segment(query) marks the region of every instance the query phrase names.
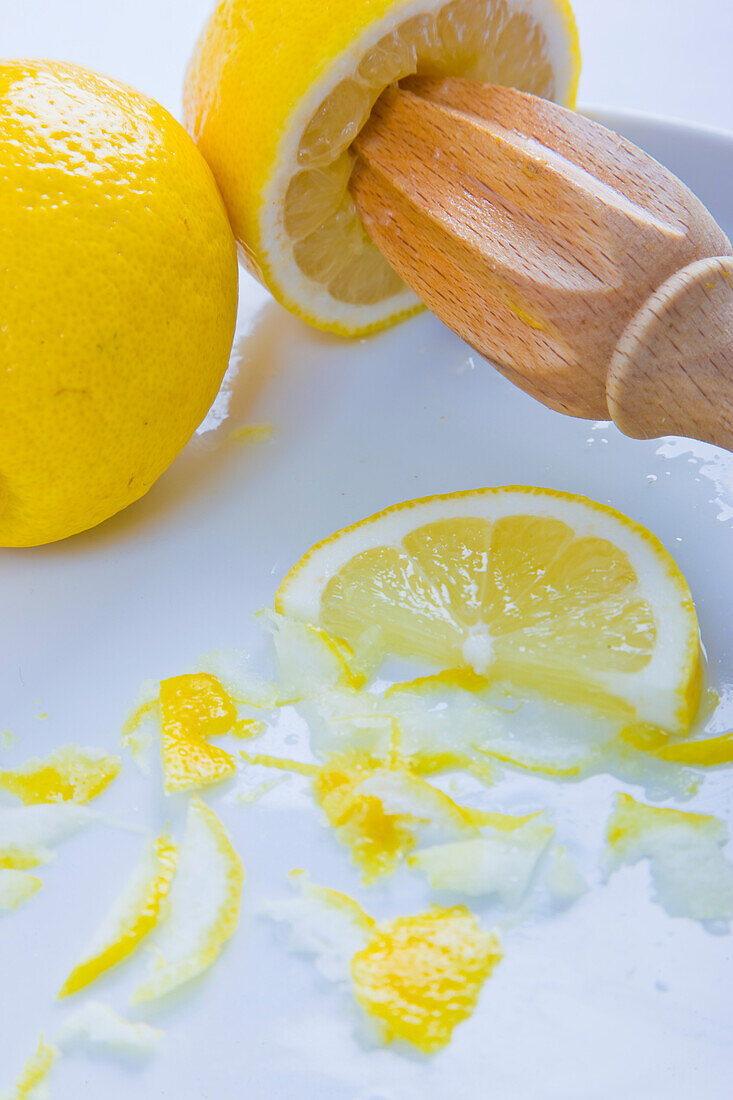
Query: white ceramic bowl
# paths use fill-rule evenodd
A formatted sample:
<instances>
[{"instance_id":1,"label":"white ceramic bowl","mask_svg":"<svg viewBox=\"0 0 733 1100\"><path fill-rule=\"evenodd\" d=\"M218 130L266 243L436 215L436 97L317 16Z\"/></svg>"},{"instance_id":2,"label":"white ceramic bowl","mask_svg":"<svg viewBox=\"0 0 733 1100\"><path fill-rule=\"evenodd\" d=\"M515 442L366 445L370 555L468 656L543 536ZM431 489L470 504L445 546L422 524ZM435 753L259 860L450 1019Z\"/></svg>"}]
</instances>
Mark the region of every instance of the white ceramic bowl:
<instances>
[{"instance_id":1,"label":"white ceramic bowl","mask_svg":"<svg viewBox=\"0 0 733 1100\"><path fill-rule=\"evenodd\" d=\"M623 438L612 425L571 420L547 410L518 391L427 314L365 342L350 343L309 331L244 276L236 351L224 390L195 440L145 500L92 533L36 551L2 552L0 595L0 722L21 738L2 758L11 763L70 740L113 748L141 681L178 673L211 648L240 645L258 652L263 643L251 613L269 603L282 573L314 540L399 499L468 487L523 482L579 492L618 507L654 530L677 558L695 594L710 662L710 678L723 697L714 728L733 726L733 466L730 454L677 438L643 443ZM314 880L355 893L378 916L423 906L427 895L406 873L364 892L344 851L322 827L300 781L294 779L245 808L231 789L209 794L243 854L248 875L241 929L213 972L153 1019L167 1031L160 1055L141 1065L69 1056L55 1070L51 1094L61 1100L175 1097L179 1100L445 1100L458 1096L511 1100L729 1100L732 1027L730 943L652 905L646 866L626 870L557 919L533 921L505 937L506 958L485 987L479 1007L445 1052L429 1060L366 1048L355 1038L348 998L320 982L310 961L291 956L271 925L255 916L263 898L284 895L288 870L307 866ZM44 889L25 909L1 922L0 963L4 1011L0 1039L0 1085L7 1083L42 1029L51 1036L67 1009L52 1003L59 984L136 856L139 834L99 827L67 843L43 873ZM733 228L733 138L640 116L592 112L661 159L699 193L730 233ZM576 837L591 876L616 782L601 778L563 787L515 777L495 790L498 808L524 803L554 806L561 829ZM156 774L147 781L132 769L98 803L104 812L141 826L180 825L182 805L162 799ZM691 806L730 817L730 772L712 776ZM136 960L90 992L121 1007L140 970ZM303 729L288 715L268 739L275 751L297 752ZM273 423L272 440L248 445L232 441L230 431L246 422Z\"/></svg>"}]
</instances>

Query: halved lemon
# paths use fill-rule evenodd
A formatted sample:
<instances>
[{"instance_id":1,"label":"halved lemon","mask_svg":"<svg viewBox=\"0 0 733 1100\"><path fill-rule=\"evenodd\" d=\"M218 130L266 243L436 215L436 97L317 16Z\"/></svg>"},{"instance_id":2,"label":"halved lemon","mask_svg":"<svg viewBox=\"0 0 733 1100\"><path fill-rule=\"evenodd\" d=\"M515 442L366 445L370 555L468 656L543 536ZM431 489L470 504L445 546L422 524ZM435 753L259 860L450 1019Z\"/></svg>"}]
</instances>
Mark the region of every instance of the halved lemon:
<instances>
[{"instance_id":1,"label":"halved lemon","mask_svg":"<svg viewBox=\"0 0 733 1100\"><path fill-rule=\"evenodd\" d=\"M469 667L488 678L528 688L565 703L597 707L624 720L647 722L677 733L686 731L697 709L700 689L699 628L689 588L677 565L654 535L621 513L585 498L538 487L504 487L454 493L402 503L334 534L308 551L285 577L276 596L277 611L317 625L350 645L358 657L360 640L366 633L373 652L377 631L381 655L425 660L435 667Z\"/></svg>"},{"instance_id":2,"label":"halved lemon","mask_svg":"<svg viewBox=\"0 0 733 1100\"><path fill-rule=\"evenodd\" d=\"M516 87L572 106L580 69L576 26L567 0L283 0L221 0L208 21L188 70L184 95L186 124L215 174L246 264L283 304L316 326L353 336L385 325L419 308L416 298L391 268L365 232L348 189L353 160L349 148L384 88L409 74L462 76Z\"/></svg>"}]
</instances>

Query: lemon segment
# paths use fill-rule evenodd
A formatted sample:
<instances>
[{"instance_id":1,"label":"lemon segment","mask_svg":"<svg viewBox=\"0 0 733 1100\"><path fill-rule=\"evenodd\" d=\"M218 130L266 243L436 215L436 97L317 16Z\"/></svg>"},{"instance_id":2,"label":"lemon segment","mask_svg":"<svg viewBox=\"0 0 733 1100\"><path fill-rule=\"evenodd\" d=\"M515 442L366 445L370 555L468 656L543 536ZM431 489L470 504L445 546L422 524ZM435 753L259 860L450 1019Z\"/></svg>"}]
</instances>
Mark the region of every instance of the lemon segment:
<instances>
[{"instance_id":1,"label":"lemon segment","mask_svg":"<svg viewBox=\"0 0 733 1100\"><path fill-rule=\"evenodd\" d=\"M686 732L698 706L700 690L699 629L689 587L674 562L653 534L620 513L582 497L546 489L509 487L455 493L403 503L343 530L316 545L291 569L278 590L275 607L282 613L318 625L348 643L357 654L363 632L378 630L382 654L421 660L444 669L464 666L492 681L543 694L559 705L588 707L618 718L623 724L650 723L672 733Z\"/></svg>"},{"instance_id":2,"label":"lemon segment","mask_svg":"<svg viewBox=\"0 0 733 1100\"><path fill-rule=\"evenodd\" d=\"M348 189L354 156L348 149L384 88L412 73L459 76L513 86L573 105L579 72L577 32L567 0L354 0L347 4L332 0L314 5L302 0L281 2L275 19L270 0L221 0L208 21L187 71L184 97L186 125L216 174L245 263L287 307L319 327L349 335L371 331L418 309L418 301L389 266L365 232Z\"/></svg>"},{"instance_id":3,"label":"lemon segment","mask_svg":"<svg viewBox=\"0 0 733 1100\"><path fill-rule=\"evenodd\" d=\"M64 998L86 987L108 970L126 959L158 923L163 904L168 895L176 868L177 850L165 832L144 850L135 870L96 934L84 957L72 970L58 994L59 998Z\"/></svg>"},{"instance_id":4,"label":"lemon segment","mask_svg":"<svg viewBox=\"0 0 733 1100\"><path fill-rule=\"evenodd\" d=\"M133 1003L151 1000L165 995L197 976L212 965L237 927L244 874L242 864L222 823L213 811L197 796L193 796L189 805L185 834L181 847L177 871L170 898L170 914L155 945L155 958L148 976L133 993Z\"/></svg>"}]
</instances>

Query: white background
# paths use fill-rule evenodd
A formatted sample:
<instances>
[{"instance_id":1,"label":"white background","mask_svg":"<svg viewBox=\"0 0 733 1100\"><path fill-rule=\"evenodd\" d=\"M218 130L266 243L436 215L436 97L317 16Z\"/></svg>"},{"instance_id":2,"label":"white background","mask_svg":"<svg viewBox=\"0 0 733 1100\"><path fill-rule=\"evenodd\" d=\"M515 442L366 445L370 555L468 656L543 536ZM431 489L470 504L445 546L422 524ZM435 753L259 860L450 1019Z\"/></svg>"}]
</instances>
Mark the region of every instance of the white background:
<instances>
[{"instance_id":1,"label":"white background","mask_svg":"<svg viewBox=\"0 0 733 1100\"><path fill-rule=\"evenodd\" d=\"M545 484L607 501L650 527L674 553L692 586L710 659L710 680L723 697L715 732L733 725L733 595L730 590L733 526L731 456L687 440L633 442L605 423L590 424L553 413L521 394L428 314L356 345L310 331L244 278L232 373L207 426L142 502L91 533L48 548L0 555L0 724L20 736L10 764L71 740L117 750L120 725L143 679L174 675L213 647L258 644L251 612L267 603L284 571L317 538L399 499L485 484ZM316 880L356 895L380 918L426 905L406 875L364 892L343 851L322 827L304 790L284 784L255 806L241 807L231 786L206 795L234 837L248 873L240 928L216 968L177 1002L146 1017L166 1030L161 1055L138 1067L80 1053L63 1058L51 1080L53 1100L451 1100L731 1100L731 937L711 935L694 922L670 919L651 901L647 868L623 871L557 920L533 922L506 935L506 958L447 1051L430 1060L365 1049L355 1040L351 1003L319 982L311 964L289 954L257 911L264 898L285 895L287 871L304 865ZM733 13L722 1L577 0L585 65L580 102L658 113L733 130L730 60ZM95 828L62 846L34 903L0 923L0 1088L8 1084L43 1029L52 1037L70 1006L53 1004L61 980L135 859L140 836ZM63 57L138 85L178 114L183 69L209 0L0 0L0 53ZM488 808L524 811L554 801L559 828L576 841L597 883L597 852L616 781L599 778L571 787L517 781L487 792ZM731 233L732 146L626 122L626 131L699 189ZM167 818L178 836L183 808L174 798L164 803L157 773L145 780L130 768L99 802L102 813L158 829ZM144 959L137 958L99 984L92 994L124 1011ZM690 808L731 816L731 771L712 776ZM229 431L249 421L272 421L275 436L257 448L235 447ZM268 751L298 755L297 732L283 724Z\"/></svg>"},{"instance_id":2,"label":"white background","mask_svg":"<svg viewBox=\"0 0 733 1100\"><path fill-rule=\"evenodd\" d=\"M733 130L733 4L726 0L577 0L573 4L579 25L584 63L580 92L580 103L642 111ZM124 0L113 3L102 0L0 0L0 53L5 55L48 56L85 64L140 87L178 115L183 67L210 6L210 0Z\"/></svg>"}]
</instances>

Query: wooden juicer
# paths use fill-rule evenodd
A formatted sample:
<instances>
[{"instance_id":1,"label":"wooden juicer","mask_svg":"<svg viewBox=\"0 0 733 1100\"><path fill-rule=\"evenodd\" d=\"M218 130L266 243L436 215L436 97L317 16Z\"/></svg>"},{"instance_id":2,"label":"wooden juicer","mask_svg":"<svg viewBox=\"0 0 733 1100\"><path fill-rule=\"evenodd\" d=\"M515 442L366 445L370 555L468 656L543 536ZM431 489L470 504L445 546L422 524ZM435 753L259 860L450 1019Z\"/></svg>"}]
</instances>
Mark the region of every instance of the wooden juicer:
<instances>
[{"instance_id":1,"label":"wooden juicer","mask_svg":"<svg viewBox=\"0 0 733 1100\"><path fill-rule=\"evenodd\" d=\"M411 77L384 92L352 148L357 157L350 188L366 229L395 270L437 316L521 388L551 408L579 417L614 421L625 434L643 439L670 434L694 437L733 450L733 249L710 213L685 185L647 154L599 124L551 102L508 88L449 78Z\"/></svg>"}]
</instances>

